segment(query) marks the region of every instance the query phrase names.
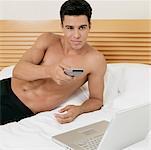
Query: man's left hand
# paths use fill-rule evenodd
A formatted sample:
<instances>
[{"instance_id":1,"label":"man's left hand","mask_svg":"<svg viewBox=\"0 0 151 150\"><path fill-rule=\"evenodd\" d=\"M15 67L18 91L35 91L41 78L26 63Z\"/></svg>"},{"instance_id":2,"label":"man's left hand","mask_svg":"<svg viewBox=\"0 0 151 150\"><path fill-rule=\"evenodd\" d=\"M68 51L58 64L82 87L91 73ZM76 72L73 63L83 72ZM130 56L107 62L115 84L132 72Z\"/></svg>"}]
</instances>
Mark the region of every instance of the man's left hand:
<instances>
[{"instance_id":1,"label":"man's left hand","mask_svg":"<svg viewBox=\"0 0 151 150\"><path fill-rule=\"evenodd\" d=\"M55 116L57 121L62 124L72 122L75 118L81 114L80 111L80 106L70 105L67 106L59 110L59 113L56 113Z\"/></svg>"}]
</instances>

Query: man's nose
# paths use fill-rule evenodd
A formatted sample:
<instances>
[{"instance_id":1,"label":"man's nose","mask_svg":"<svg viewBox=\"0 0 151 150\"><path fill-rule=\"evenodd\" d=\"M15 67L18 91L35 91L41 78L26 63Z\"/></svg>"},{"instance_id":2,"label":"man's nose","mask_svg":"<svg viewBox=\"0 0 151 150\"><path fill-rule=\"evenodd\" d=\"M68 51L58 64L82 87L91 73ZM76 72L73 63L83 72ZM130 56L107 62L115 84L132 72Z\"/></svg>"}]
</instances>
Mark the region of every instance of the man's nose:
<instances>
[{"instance_id":1,"label":"man's nose","mask_svg":"<svg viewBox=\"0 0 151 150\"><path fill-rule=\"evenodd\" d=\"M74 32L74 36L75 38L79 38L80 37L80 33L79 30L75 30Z\"/></svg>"}]
</instances>

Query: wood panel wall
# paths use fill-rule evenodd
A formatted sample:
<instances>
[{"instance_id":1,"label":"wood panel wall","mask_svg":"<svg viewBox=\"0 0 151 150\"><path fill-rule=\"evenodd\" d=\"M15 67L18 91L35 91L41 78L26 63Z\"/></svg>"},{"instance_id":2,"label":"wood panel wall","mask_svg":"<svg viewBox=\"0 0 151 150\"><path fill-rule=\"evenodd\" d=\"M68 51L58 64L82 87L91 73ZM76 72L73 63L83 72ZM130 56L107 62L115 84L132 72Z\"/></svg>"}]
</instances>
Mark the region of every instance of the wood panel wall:
<instances>
[{"instance_id":1,"label":"wood panel wall","mask_svg":"<svg viewBox=\"0 0 151 150\"><path fill-rule=\"evenodd\" d=\"M88 43L103 53L108 63L116 63L120 62L133 63L138 63L151 64L151 20L92 20L92 26L91 31L88 38ZM0 69L13 64L16 64L22 56L25 51L30 48L39 35L45 32L53 32L58 34L62 34L60 26L60 20L30 21L8 20L0 20Z\"/></svg>"}]
</instances>

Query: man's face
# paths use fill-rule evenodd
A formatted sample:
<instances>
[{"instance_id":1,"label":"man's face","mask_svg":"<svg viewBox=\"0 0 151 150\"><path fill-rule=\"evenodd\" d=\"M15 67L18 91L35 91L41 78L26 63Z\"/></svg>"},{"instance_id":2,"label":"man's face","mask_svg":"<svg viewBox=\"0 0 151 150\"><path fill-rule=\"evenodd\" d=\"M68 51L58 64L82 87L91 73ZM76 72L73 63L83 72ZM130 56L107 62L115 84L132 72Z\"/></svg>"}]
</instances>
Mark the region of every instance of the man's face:
<instances>
[{"instance_id":1,"label":"man's face","mask_svg":"<svg viewBox=\"0 0 151 150\"><path fill-rule=\"evenodd\" d=\"M87 17L88 16L83 15L77 16L73 16L65 15L64 18L62 27L63 29L65 40L66 41L68 45L66 45L70 48L77 50L82 48L86 42L89 30L89 23Z\"/></svg>"}]
</instances>

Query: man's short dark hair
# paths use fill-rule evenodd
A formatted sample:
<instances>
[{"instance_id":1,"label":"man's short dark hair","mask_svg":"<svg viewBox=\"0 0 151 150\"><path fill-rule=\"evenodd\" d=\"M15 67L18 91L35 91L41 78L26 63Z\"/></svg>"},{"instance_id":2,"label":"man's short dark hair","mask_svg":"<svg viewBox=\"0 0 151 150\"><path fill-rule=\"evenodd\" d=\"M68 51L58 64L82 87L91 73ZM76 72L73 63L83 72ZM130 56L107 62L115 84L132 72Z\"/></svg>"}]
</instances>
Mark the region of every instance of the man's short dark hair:
<instances>
[{"instance_id":1,"label":"man's short dark hair","mask_svg":"<svg viewBox=\"0 0 151 150\"><path fill-rule=\"evenodd\" d=\"M66 0L68 1L64 2L60 9L60 14L61 22L63 25L64 16L66 15L73 16L86 15L89 23L90 24L91 15L92 13L92 9L89 3L84 0Z\"/></svg>"}]
</instances>

